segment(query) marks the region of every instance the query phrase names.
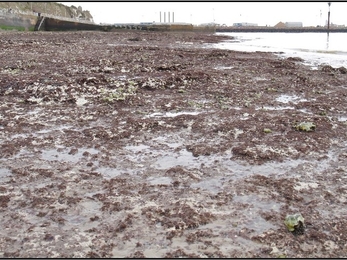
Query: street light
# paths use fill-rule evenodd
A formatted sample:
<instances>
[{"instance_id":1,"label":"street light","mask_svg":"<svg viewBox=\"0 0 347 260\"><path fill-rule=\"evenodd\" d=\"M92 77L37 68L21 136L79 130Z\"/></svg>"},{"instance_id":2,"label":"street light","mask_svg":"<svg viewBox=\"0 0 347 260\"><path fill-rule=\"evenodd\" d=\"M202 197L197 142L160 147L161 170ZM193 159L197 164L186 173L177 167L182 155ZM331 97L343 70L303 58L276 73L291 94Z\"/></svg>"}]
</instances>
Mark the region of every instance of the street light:
<instances>
[{"instance_id":1,"label":"street light","mask_svg":"<svg viewBox=\"0 0 347 260\"><path fill-rule=\"evenodd\" d=\"M328 2L329 9L328 12L328 26L327 24L328 28L328 32L329 32L330 26L330 8L331 2Z\"/></svg>"},{"instance_id":2,"label":"street light","mask_svg":"<svg viewBox=\"0 0 347 260\"><path fill-rule=\"evenodd\" d=\"M215 22L214 9L213 7L213 23L215 23Z\"/></svg>"}]
</instances>

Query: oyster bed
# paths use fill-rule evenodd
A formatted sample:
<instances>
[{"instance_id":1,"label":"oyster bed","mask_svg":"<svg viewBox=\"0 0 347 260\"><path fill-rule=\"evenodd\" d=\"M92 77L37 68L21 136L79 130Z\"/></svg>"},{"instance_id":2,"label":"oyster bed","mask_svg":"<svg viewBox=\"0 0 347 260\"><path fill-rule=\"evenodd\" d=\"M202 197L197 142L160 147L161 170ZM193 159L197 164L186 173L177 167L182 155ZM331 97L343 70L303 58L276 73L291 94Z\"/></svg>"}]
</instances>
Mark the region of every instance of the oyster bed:
<instances>
[{"instance_id":1,"label":"oyster bed","mask_svg":"<svg viewBox=\"0 0 347 260\"><path fill-rule=\"evenodd\" d=\"M347 154L346 69L323 66L316 71L305 66L299 57L281 58L269 53L250 53L210 48L209 44L223 41L226 37L199 33L123 32L0 32L0 99L0 218L0 257L268 257L347 257ZM294 236L284 225L286 215L299 212L304 216L306 228L303 235ZM301 131L302 124L309 124L308 130Z\"/></svg>"}]
</instances>

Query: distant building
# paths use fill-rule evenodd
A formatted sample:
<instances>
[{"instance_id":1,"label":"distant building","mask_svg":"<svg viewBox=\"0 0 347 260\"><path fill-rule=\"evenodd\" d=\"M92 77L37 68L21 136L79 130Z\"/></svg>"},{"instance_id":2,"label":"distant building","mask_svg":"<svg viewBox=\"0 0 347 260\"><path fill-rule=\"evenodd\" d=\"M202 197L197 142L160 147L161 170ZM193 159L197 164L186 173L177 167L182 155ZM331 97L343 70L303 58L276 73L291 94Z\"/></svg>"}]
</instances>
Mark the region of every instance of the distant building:
<instances>
[{"instance_id":1,"label":"distant building","mask_svg":"<svg viewBox=\"0 0 347 260\"><path fill-rule=\"evenodd\" d=\"M236 27L247 27L258 26L258 24L253 23L249 23L243 22L241 23L234 23L233 26Z\"/></svg>"},{"instance_id":2,"label":"distant building","mask_svg":"<svg viewBox=\"0 0 347 260\"><path fill-rule=\"evenodd\" d=\"M274 27L277 28L284 28L287 26L282 22L277 23Z\"/></svg>"},{"instance_id":3,"label":"distant building","mask_svg":"<svg viewBox=\"0 0 347 260\"><path fill-rule=\"evenodd\" d=\"M215 26L219 26L220 25L215 23L211 22L213 23L204 23L199 25L202 26L213 26L211 27Z\"/></svg>"},{"instance_id":4,"label":"distant building","mask_svg":"<svg viewBox=\"0 0 347 260\"><path fill-rule=\"evenodd\" d=\"M278 23L273 27L278 28L288 28L303 27L303 23L301 22L290 22L282 23L284 22L280 22Z\"/></svg>"},{"instance_id":5,"label":"distant building","mask_svg":"<svg viewBox=\"0 0 347 260\"><path fill-rule=\"evenodd\" d=\"M286 22L285 25L285 27L289 28L298 27L303 27L303 23L301 22Z\"/></svg>"},{"instance_id":6,"label":"distant building","mask_svg":"<svg viewBox=\"0 0 347 260\"><path fill-rule=\"evenodd\" d=\"M331 23L330 22L330 27L341 28L347 27L344 25L339 25ZM327 25L326 24L326 26L327 26Z\"/></svg>"}]
</instances>

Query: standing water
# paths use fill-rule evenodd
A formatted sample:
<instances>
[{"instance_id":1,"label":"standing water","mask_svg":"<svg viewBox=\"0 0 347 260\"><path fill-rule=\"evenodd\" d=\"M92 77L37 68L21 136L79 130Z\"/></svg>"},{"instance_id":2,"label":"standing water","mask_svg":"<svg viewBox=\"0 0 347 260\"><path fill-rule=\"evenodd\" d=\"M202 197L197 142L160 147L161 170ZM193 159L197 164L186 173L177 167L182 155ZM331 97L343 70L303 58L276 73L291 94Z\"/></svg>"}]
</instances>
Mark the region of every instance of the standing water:
<instances>
[{"instance_id":1,"label":"standing water","mask_svg":"<svg viewBox=\"0 0 347 260\"><path fill-rule=\"evenodd\" d=\"M305 60L305 64L310 65L314 70L320 65L329 65L333 67L347 67L347 33L274 33L217 33L217 35L226 35L234 37L234 39L215 44L212 46L215 48L227 49L239 51L256 52L254 51L273 52L284 57L299 57Z\"/></svg>"}]
</instances>

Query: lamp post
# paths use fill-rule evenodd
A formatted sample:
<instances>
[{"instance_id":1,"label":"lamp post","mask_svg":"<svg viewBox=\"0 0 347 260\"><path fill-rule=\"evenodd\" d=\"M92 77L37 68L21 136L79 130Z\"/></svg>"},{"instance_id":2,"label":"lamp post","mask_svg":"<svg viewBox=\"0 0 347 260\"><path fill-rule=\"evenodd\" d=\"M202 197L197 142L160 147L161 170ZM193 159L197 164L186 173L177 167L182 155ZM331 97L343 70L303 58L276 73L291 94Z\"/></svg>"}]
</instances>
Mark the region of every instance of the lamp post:
<instances>
[{"instance_id":1,"label":"lamp post","mask_svg":"<svg viewBox=\"0 0 347 260\"><path fill-rule=\"evenodd\" d=\"M327 23L328 32L329 34L330 24L330 8L331 2L328 2L329 9L328 12L328 25Z\"/></svg>"},{"instance_id":2,"label":"lamp post","mask_svg":"<svg viewBox=\"0 0 347 260\"><path fill-rule=\"evenodd\" d=\"M212 11L213 9L213 23L215 23L215 22L214 9L213 7Z\"/></svg>"}]
</instances>

